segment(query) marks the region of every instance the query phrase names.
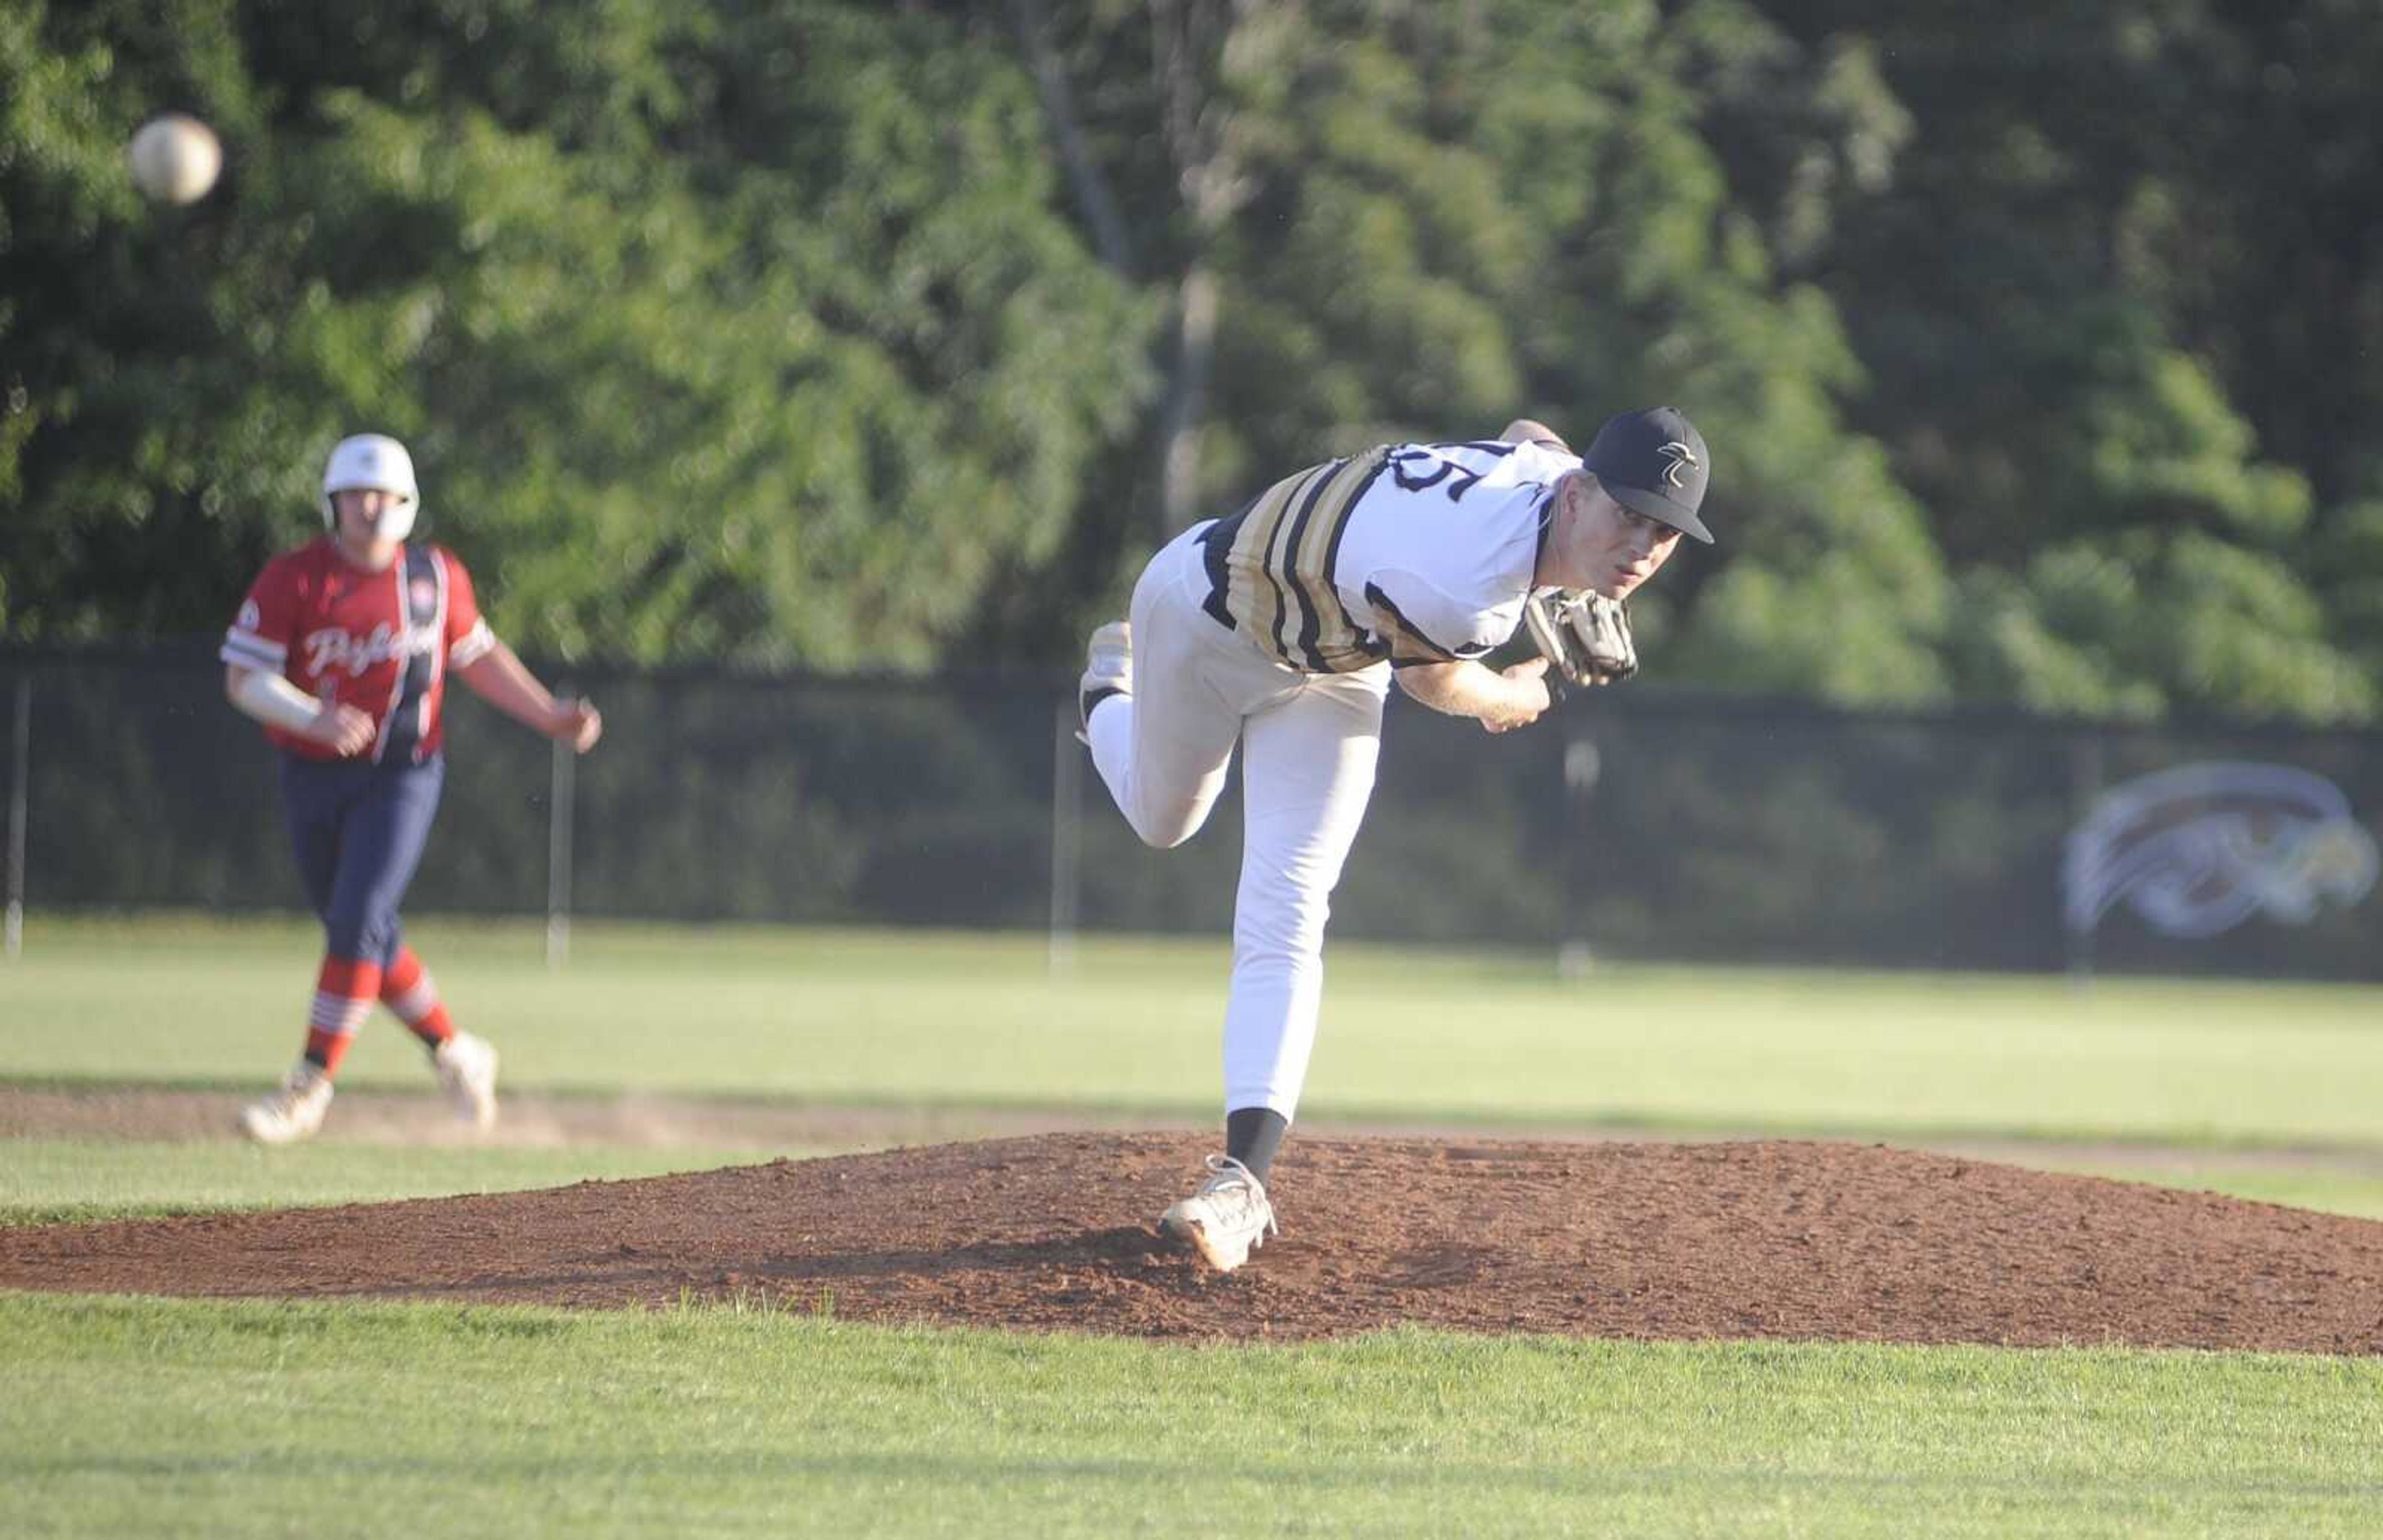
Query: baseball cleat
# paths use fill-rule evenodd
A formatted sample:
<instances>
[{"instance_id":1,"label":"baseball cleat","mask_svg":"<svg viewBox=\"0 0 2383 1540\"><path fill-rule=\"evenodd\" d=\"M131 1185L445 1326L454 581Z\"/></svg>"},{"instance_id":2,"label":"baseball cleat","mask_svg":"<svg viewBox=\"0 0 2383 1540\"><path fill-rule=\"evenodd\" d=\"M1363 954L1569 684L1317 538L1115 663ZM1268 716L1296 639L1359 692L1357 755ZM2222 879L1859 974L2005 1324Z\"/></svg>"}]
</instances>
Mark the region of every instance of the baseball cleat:
<instances>
[{"instance_id":1,"label":"baseball cleat","mask_svg":"<svg viewBox=\"0 0 2383 1540\"><path fill-rule=\"evenodd\" d=\"M310 1061L302 1059L289 1073L279 1088L242 1110L240 1120L244 1133L258 1142L272 1145L295 1143L312 1138L320 1128L334 1093L331 1078Z\"/></svg>"},{"instance_id":2,"label":"baseball cleat","mask_svg":"<svg viewBox=\"0 0 2383 1540\"><path fill-rule=\"evenodd\" d=\"M1080 739L1088 742L1089 720L1094 707L1112 696L1130 695L1131 680L1131 651L1130 624L1125 622L1113 622L1096 628L1089 640L1087 667L1080 681Z\"/></svg>"},{"instance_id":3,"label":"baseball cleat","mask_svg":"<svg viewBox=\"0 0 2383 1540\"><path fill-rule=\"evenodd\" d=\"M1240 1162L1223 1154L1205 1158L1211 1175L1193 1195L1172 1205L1161 1218L1161 1229L1169 1237L1192 1247L1216 1271L1229 1274L1247 1261L1252 1250L1263 1245L1266 1236L1278 1231L1263 1183Z\"/></svg>"},{"instance_id":4,"label":"baseball cleat","mask_svg":"<svg viewBox=\"0 0 2383 1540\"><path fill-rule=\"evenodd\" d=\"M453 1104L458 1116L484 1130L493 1127L497 1116L496 1085L498 1073L498 1054L490 1043L468 1032L457 1031L435 1050L434 1060L441 1088Z\"/></svg>"}]
</instances>

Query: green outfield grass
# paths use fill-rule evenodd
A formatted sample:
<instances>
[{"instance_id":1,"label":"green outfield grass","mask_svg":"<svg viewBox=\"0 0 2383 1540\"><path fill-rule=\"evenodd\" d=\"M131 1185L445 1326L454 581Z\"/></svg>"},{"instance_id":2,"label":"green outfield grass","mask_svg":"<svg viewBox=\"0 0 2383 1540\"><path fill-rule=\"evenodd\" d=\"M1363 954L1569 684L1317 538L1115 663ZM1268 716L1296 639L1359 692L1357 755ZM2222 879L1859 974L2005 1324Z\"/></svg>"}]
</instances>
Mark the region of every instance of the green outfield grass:
<instances>
[{"instance_id":1,"label":"green outfield grass","mask_svg":"<svg viewBox=\"0 0 2383 1540\"><path fill-rule=\"evenodd\" d=\"M710 1309L605 1315L396 1305L153 1301L0 1295L0 1476L8 1534L2364 1534L2383 1532L2383 1362L2240 1355L1468 1338L1412 1332L1301 1348L1227 1348L864 1327L825 1315ZM1337 947L1308 1107L1318 1117L1465 1123L1525 1134L1593 1128L1999 1139L2082 1138L2028 1162L2383 1215L2383 990L2264 986L1673 969L1621 969L1565 984L1537 956ZM1088 941L1056 979L1041 938L582 926L568 969L549 973L534 927L427 925L415 935L462 1018L501 1042L510 1088L602 1097L655 1091L830 1103L1210 1114L1227 955L1222 942ZM315 945L302 925L34 920L21 959L0 967L0 1080L251 1089L268 1083L296 1049ZM0 1224L504 1189L758 1161L790 1150L337 1144L265 1152L230 1144L19 1138L0 1142ZM428 1090L418 1050L382 1019L349 1061L349 1087Z\"/></svg>"},{"instance_id":2,"label":"green outfield grass","mask_svg":"<svg viewBox=\"0 0 2383 1540\"><path fill-rule=\"evenodd\" d=\"M2266 1356L1784 1345L1655 1345L1396 1333L1336 1344L1229 1349L1105 1340L895 1330L721 1310L603 1315L426 1307L176 1303L1 1296L0 1472L17 1534L188 1533L493 1535L703 1534L979 1535L1451 1534L1932 1535L2371 1534L2383 1528L2383 1363Z\"/></svg>"},{"instance_id":3,"label":"green outfield grass","mask_svg":"<svg viewBox=\"0 0 2383 1540\"><path fill-rule=\"evenodd\" d=\"M800 1149L768 1152L583 1145L550 1149L381 1146L325 1143L276 1151L242 1144L74 1140L18 1140L0 1143L0 1224L61 1223L214 1211L382 1201L558 1187L584 1180L632 1178L818 1153Z\"/></svg>"},{"instance_id":4,"label":"green outfield grass","mask_svg":"<svg viewBox=\"0 0 2383 1540\"><path fill-rule=\"evenodd\" d=\"M2383 1143L2383 988L2112 979L2081 990L2058 979L1692 968L1619 968L1564 983L1539 955L1336 946L1305 1109L1310 1115L1557 1127L2088 1138L2192 1143ZM580 926L568 968L549 973L533 927L427 925L414 934L460 1017L500 1041L510 1086L601 1094L633 1090L868 1103L1081 1106L1204 1114L1215 1107L1227 947L1223 942L1084 941L1068 975L1051 977L1042 937ZM315 956L313 932L300 925L35 918L19 960L0 967L0 1078L246 1086L270 1080L295 1053ZM385 1018L369 1029L342 1078L351 1086L422 1087L422 1056Z\"/></svg>"},{"instance_id":5,"label":"green outfield grass","mask_svg":"<svg viewBox=\"0 0 2383 1540\"><path fill-rule=\"evenodd\" d=\"M2021 1154L2021 1164L2191 1190L2208 1190L2248 1200L2372 1219L2383 1219L2383 1171L2368 1165L2347 1170L2309 1162L2245 1168L2213 1160L2181 1160L2150 1164L2122 1159L2075 1161L2031 1161Z\"/></svg>"}]
</instances>

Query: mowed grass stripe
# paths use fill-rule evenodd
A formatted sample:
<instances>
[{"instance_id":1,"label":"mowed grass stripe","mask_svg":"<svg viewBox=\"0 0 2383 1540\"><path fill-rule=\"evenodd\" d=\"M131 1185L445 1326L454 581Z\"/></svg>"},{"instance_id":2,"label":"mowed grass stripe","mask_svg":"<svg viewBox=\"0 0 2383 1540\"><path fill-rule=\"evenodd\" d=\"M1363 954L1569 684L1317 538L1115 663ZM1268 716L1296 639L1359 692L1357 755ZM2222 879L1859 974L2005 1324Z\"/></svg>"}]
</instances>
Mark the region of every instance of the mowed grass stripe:
<instances>
[{"instance_id":1,"label":"mowed grass stripe","mask_svg":"<svg viewBox=\"0 0 2383 1540\"><path fill-rule=\"evenodd\" d=\"M1335 945L1305 1112L1352 1118L1928 1134L2383 1146L2383 988L2109 979L2080 990L2060 979L1621 967L1565 983L1541 955ZM1075 1104L1176 1115L1214 1109L1226 942L1086 939L1069 973L1052 977L1043 937L582 925L567 969L549 971L531 926L426 924L413 929L461 1020L499 1041L512 1086L594 1094L636 1091L986 1106ZM0 1078L265 1086L294 1053L315 942L296 923L44 922L31 924L23 957L0 970ZM418 1089L429 1083L419 1050L386 1017L371 1024L342 1078L350 1085Z\"/></svg>"},{"instance_id":2,"label":"mowed grass stripe","mask_svg":"<svg viewBox=\"0 0 2383 1540\"><path fill-rule=\"evenodd\" d=\"M552 1149L377 1146L321 1143L273 1150L236 1143L207 1144L76 1140L19 1140L0 1142L0 1225L69 1223L218 1211L366 1202L562 1187L581 1181L628 1179L829 1152L818 1150L742 1151L588 1145Z\"/></svg>"},{"instance_id":3,"label":"mowed grass stripe","mask_svg":"<svg viewBox=\"0 0 2383 1540\"><path fill-rule=\"evenodd\" d=\"M0 1472L19 1534L72 1534L176 1528L230 1536L331 1529L360 1534L1532 1534L1928 1535L2365 1534L2383 1526L2383 1362L2244 1355L1469 1338L1409 1331L1339 1343L1232 1349L1128 1341L870 1328L827 1319L715 1310L623 1315L442 1307L230 1304L0 1296L8 1393L0 1398Z\"/></svg>"}]
</instances>

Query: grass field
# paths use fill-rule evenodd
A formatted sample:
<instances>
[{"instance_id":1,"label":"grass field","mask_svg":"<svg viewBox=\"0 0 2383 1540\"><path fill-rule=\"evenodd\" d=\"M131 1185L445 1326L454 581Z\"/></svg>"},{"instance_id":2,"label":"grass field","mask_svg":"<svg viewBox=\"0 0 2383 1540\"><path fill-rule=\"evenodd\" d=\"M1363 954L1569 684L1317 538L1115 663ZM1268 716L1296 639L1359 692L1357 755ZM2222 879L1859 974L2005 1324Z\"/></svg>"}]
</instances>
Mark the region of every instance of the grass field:
<instances>
[{"instance_id":1,"label":"grass field","mask_svg":"<svg viewBox=\"0 0 2383 1540\"><path fill-rule=\"evenodd\" d=\"M11 1394L0 1402L0 1464L20 1534L176 1532L218 1534L1274 1534L2363 1535L2383 1527L2383 1364L2278 1357L1837 1346L1628 1344L1400 1333L1332 1345L1228 1350L1122 1341L864 1329L814 1318L702 1312L614 1317L411 1306L201 1305L0 1297Z\"/></svg>"},{"instance_id":2,"label":"grass field","mask_svg":"<svg viewBox=\"0 0 2383 1540\"><path fill-rule=\"evenodd\" d=\"M25 1139L0 1142L0 1224L58 1223L220 1210L376 1201L545 1188L590 1179L619 1179L705 1169L805 1153L802 1150L747 1150L586 1146L549 1149L419 1148L327 1143L270 1151L244 1144Z\"/></svg>"},{"instance_id":3,"label":"grass field","mask_svg":"<svg viewBox=\"0 0 2383 1540\"><path fill-rule=\"evenodd\" d=\"M2383 1533L2383 1364L2245 1355L1470 1339L1416 1333L1291 1349L1230 1349L886 1330L816 1317L709 1310L605 1317L429 1306L214 1304L0 1295L0 1469L11 1533L940 1533L2107 1534ZM1308 1109L1318 1118L1464 1124L1523 1135L1603 1128L1981 1141L2057 1163L2370 1214L2383 1202L2383 990L1631 969L1562 983L1540 958L1337 949ZM511 1088L594 1097L656 1091L814 1102L1205 1114L1212 1103L1223 943L1091 942L1056 979L1038 939L580 928L569 968L549 974L532 928L427 926L414 935L461 1016L501 1042ZM21 959L0 966L0 1082L253 1089L269 1081L295 1050L315 943L300 926L34 920ZM0 1217L12 1221L485 1190L697 1167L784 1152L735 1148L319 1146L269 1153L222 1143L0 1139ZM343 1084L426 1089L418 1053L385 1020L369 1029Z\"/></svg>"},{"instance_id":4,"label":"grass field","mask_svg":"<svg viewBox=\"0 0 2383 1540\"><path fill-rule=\"evenodd\" d=\"M2074 986L2036 979L1623 967L1567 984L1539 956L1336 947L1305 1111L1309 1115L1532 1125L2074 1138L2192 1144L2383 1144L2383 988L2127 980ZM600 1094L630 1090L867 1103L1071 1105L1207 1115L1214 1105L1227 948L1223 942L1087 942L1068 977L1052 979L1037 937L582 927L566 970L543 967L538 932L526 926L418 927L414 936L459 1016L500 1042L509 1086ZM298 1045L317 943L303 927L33 922L18 962L0 968L0 1078L250 1086L277 1077ZM383 1020L351 1056L342 1084L420 1088L420 1053Z\"/></svg>"}]
</instances>

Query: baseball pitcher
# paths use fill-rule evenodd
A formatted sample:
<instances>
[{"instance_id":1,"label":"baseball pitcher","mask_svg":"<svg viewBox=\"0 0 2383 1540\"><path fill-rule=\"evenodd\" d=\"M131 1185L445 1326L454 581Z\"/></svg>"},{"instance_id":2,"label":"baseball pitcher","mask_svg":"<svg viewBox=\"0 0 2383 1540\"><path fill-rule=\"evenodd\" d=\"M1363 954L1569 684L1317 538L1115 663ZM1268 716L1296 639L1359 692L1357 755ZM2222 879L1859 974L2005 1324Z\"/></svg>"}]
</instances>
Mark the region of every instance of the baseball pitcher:
<instances>
[{"instance_id":1,"label":"baseball pitcher","mask_svg":"<svg viewBox=\"0 0 2383 1540\"><path fill-rule=\"evenodd\" d=\"M1245 847L1235 912L1233 968L1223 1036L1226 1140L1199 1189L1164 1214L1161 1226L1222 1272L1237 1268L1276 1226L1265 1180L1295 1111L1315 1033L1327 906L1374 786L1384 703L1391 680L1423 704L1500 733L1531 723L1550 706L1548 669L1584 687L1629 677L1637 665L1623 601L1666 563L1683 534L1711 543L1698 512L1710 474L1705 441L1679 410L1663 406L1614 416L1580 457L1539 424L1520 420L1496 440L1384 445L1279 480L1234 515L1195 524L1158 552L1138 580L1128 620L1094 631L1080 694L1082 732L1101 777L1140 839L1161 849L1187 841L1209 817L1237 743L1243 756ZM1526 623L1542 655L1500 671L1479 661Z\"/></svg>"}]
</instances>

